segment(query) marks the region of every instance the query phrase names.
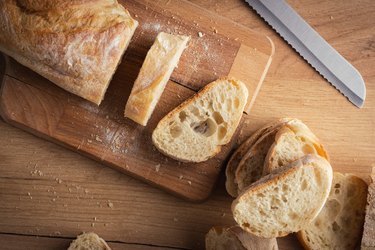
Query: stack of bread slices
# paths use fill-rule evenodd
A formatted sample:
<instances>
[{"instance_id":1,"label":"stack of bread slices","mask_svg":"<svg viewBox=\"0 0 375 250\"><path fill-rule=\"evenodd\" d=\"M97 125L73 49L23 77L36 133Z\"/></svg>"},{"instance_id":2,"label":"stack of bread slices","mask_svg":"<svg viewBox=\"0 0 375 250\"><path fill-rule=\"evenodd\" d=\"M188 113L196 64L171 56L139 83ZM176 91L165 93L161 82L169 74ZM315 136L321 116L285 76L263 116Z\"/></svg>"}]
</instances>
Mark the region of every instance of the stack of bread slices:
<instances>
[{"instance_id":1,"label":"stack of bread slices","mask_svg":"<svg viewBox=\"0 0 375 250\"><path fill-rule=\"evenodd\" d=\"M365 213L367 185L362 179L349 174L333 173L328 154L319 140L303 122L297 119L283 118L260 129L247 139L233 154L228 163L226 171L226 189L231 196L236 197L232 204L233 217L240 228L255 237L268 239L285 236L291 233L297 233L298 238L306 249L355 249L361 238ZM212 237L209 233L206 237ZM211 242L206 238L207 243Z\"/></svg>"}]
</instances>

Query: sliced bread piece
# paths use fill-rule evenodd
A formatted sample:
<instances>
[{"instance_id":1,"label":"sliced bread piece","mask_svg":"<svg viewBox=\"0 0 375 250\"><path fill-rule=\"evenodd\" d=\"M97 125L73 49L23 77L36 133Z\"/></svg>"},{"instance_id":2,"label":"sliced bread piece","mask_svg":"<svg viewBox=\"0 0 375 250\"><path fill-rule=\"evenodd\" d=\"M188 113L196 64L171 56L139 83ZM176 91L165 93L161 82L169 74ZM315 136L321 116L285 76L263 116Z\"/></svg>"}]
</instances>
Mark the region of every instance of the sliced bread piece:
<instances>
[{"instance_id":1,"label":"sliced bread piece","mask_svg":"<svg viewBox=\"0 0 375 250\"><path fill-rule=\"evenodd\" d=\"M333 175L332 187L328 198L323 208L317 217L304 229L298 233L298 237L305 249L316 250L328 250L332 249L349 250L355 249L359 242L362 235L365 212L367 193L367 185L362 179L350 174L343 174L335 172Z\"/></svg>"},{"instance_id":2,"label":"sliced bread piece","mask_svg":"<svg viewBox=\"0 0 375 250\"><path fill-rule=\"evenodd\" d=\"M319 213L327 200L331 188L332 178L332 169L328 161L316 155L307 155L283 168L279 168L272 174L267 175L251 185L239 195L237 199L232 203L232 210L234 218L241 228L260 237L269 238L285 236L290 233L299 231L306 227Z\"/></svg>"},{"instance_id":3,"label":"sliced bread piece","mask_svg":"<svg viewBox=\"0 0 375 250\"><path fill-rule=\"evenodd\" d=\"M101 238L96 234L92 232L88 232L90 233L84 233L78 236L70 245L68 249L69 250L111 250L111 249L103 239Z\"/></svg>"},{"instance_id":4,"label":"sliced bread piece","mask_svg":"<svg viewBox=\"0 0 375 250\"><path fill-rule=\"evenodd\" d=\"M367 204L366 211L364 227L363 235L361 245L361 250L375 250L375 167L372 168L371 182L368 188Z\"/></svg>"},{"instance_id":5,"label":"sliced bread piece","mask_svg":"<svg viewBox=\"0 0 375 250\"><path fill-rule=\"evenodd\" d=\"M287 118L282 118L263 134L252 146L246 153L242 158L236 170L235 175L235 182L238 188L238 192L240 192L245 188L260 178L265 175L263 170L264 166L264 161L269 149L273 142L276 134L281 127L286 124L293 121L295 119Z\"/></svg>"},{"instance_id":6,"label":"sliced bread piece","mask_svg":"<svg viewBox=\"0 0 375 250\"><path fill-rule=\"evenodd\" d=\"M268 124L254 132L250 137L243 142L240 146L232 155L229 160L227 164L226 171L226 184L225 182L227 192L233 197L237 197L238 193L238 187L237 182L235 179L235 174L240 162L244 156L250 149L258 140L260 138L266 133L274 129L274 127L281 123L291 120L288 118L283 118L275 122L273 122Z\"/></svg>"},{"instance_id":7,"label":"sliced bread piece","mask_svg":"<svg viewBox=\"0 0 375 250\"><path fill-rule=\"evenodd\" d=\"M299 120L295 119L284 125L277 133L275 137L275 141L270 148L265 159L264 166L264 174L270 173L276 169L286 165L300 158L305 155L310 154L315 154L329 160L328 154L318 139L304 123Z\"/></svg>"},{"instance_id":8,"label":"sliced bread piece","mask_svg":"<svg viewBox=\"0 0 375 250\"><path fill-rule=\"evenodd\" d=\"M148 52L139 74L134 84L130 95L126 104L124 116L129 118L145 127L156 106L174 69L177 65L180 57L190 38L188 36L176 35L161 32L158 35L154 43Z\"/></svg>"},{"instance_id":9,"label":"sliced bread piece","mask_svg":"<svg viewBox=\"0 0 375 250\"><path fill-rule=\"evenodd\" d=\"M211 228L207 234L205 239L206 245L206 250L260 250L278 250L277 242L275 238L270 239L266 239L258 237L247 232L243 230L238 226L234 226L232 227L215 227Z\"/></svg>"},{"instance_id":10,"label":"sliced bread piece","mask_svg":"<svg viewBox=\"0 0 375 250\"><path fill-rule=\"evenodd\" d=\"M183 103L168 114L159 122L152 135L152 139L154 144L158 150L166 155L178 160L188 162L202 162L214 156L221 150L221 146L227 144L231 139L240 121L248 96L247 87L241 81L230 78L223 78L209 84L194 96Z\"/></svg>"}]
</instances>

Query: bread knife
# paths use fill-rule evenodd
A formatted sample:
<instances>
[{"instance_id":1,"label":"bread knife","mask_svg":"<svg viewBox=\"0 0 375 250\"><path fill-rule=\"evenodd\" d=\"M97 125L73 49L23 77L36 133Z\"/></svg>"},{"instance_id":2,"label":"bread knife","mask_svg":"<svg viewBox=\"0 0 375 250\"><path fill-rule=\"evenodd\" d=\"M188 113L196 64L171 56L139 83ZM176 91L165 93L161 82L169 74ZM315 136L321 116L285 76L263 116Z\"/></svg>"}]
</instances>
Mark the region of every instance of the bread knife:
<instances>
[{"instance_id":1,"label":"bread knife","mask_svg":"<svg viewBox=\"0 0 375 250\"><path fill-rule=\"evenodd\" d=\"M283 0L245 0L279 35L297 51L311 66L355 105L360 108L363 106L366 95L366 87L362 77L358 71L342 56L331 46L295 11Z\"/></svg>"}]
</instances>

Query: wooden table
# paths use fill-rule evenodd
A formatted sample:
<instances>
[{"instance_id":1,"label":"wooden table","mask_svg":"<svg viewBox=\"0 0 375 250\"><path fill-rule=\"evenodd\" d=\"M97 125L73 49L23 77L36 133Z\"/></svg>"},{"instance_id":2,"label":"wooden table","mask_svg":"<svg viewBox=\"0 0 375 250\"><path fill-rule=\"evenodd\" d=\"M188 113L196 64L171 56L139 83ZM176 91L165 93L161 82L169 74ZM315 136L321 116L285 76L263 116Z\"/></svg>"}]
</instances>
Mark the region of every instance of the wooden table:
<instances>
[{"instance_id":1,"label":"wooden table","mask_svg":"<svg viewBox=\"0 0 375 250\"><path fill-rule=\"evenodd\" d=\"M230 210L231 198L225 193L223 176L213 194L205 203L193 204L181 200L61 147L45 141L13 127L0 120L0 249L66 249L73 238L83 231L94 231L107 240L114 249L204 249L204 235L212 225L230 225L234 223ZM287 116L299 118L306 122L325 144L331 156L333 168L345 172L351 172L365 178L375 164L375 34L375 1L371 0L303 0L289 0L290 4L331 44L361 72L367 87L367 99L363 109L357 109L343 97L302 59L241 0L192 0L195 4L270 36L276 45L275 57L252 111L241 134L242 139L260 126L276 118ZM280 249L297 249L301 247L292 235L278 240Z\"/></svg>"}]
</instances>

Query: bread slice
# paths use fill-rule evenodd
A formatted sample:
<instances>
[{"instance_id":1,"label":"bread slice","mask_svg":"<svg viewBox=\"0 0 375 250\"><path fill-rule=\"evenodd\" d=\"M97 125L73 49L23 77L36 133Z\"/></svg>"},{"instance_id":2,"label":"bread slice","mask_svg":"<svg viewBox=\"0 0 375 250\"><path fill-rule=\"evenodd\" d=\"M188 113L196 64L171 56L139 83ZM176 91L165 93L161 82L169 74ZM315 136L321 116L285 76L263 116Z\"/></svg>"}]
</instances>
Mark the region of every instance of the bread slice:
<instances>
[{"instance_id":1,"label":"bread slice","mask_svg":"<svg viewBox=\"0 0 375 250\"><path fill-rule=\"evenodd\" d=\"M318 139L304 123L300 120L294 119L283 126L277 133L275 137L275 141L270 148L265 159L264 166L264 174L270 173L276 169L286 165L298 159L307 154L315 154L329 160L328 154L323 146Z\"/></svg>"},{"instance_id":2,"label":"bread slice","mask_svg":"<svg viewBox=\"0 0 375 250\"><path fill-rule=\"evenodd\" d=\"M237 150L233 153L228 162L225 173L226 173L226 184L225 182L227 192L233 197L237 197L238 193L238 187L237 182L235 179L235 174L240 162L244 156L257 141L266 133L274 129L274 127L281 123L289 120L289 118L283 118L279 120L268 124L254 132L250 137L243 142Z\"/></svg>"},{"instance_id":3,"label":"bread slice","mask_svg":"<svg viewBox=\"0 0 375 250\"><path fill-rule=\"evenodd\" d=\"M305 249L316 250L332 249L349 250L355 249L361 239L363 227L367 194L367 185L362 179L350 174L343 174L335 172L333 175L332 187L328 198L323 208L317 217L304 229L298 233L299 240L304 245Z\"/></svg>"},{"instance_id":4,"label":"bread slice","mask_svg":"<svg viewBox=\"0 0 375 250\"><path fill-rule=\"evenodd\" d=\"M234 226L232 227L215 227L211 228L207 234L205 239L206 245L206 250L260 250L278 250L277 242L275 238L269 239L260 238L254 235L248 233L243 230L238 226Z\"/></svg>"},{"instance_id":5,"label":"bread slice","mask_svg":"<svg viewBox=\"0 0 375 250\"><path fill-rule=\"evenodd\" d=\"M361 250L375 250L375 167L373 167L372 170L371 178L371 182L368 188L367 204L366 211L364 227L363 235L361 245Z\"/></svg>"},{"instance_id":6,"label":"bread slice","mask_svg":"<svg viewBox=\"0 0 375 250\"><path fill-rule=\"evenodd\" d=\"M69 250L111 250L111 249L103 239L101 238L96 234L92 232L88 232L90 233L84 233L78 236L70 245L68 249Z\"/></svg>"},{"instance_id":7,"label":"bread slice","mask_svg":"<svg viewBox=\"0 0 375 250\"><path fill-rule=\"evenodd\" d=\"M272 174L265 176L245 189L232 204L232 210L234 218L241 228L260 237L268 238L281 237L293 232L298 232L307 226L318 214L327 200L331 186L332 180L332 169L328 161L316 155L307 155L287 166L277 170Z\"/></svg>"},{"instance_id":8,"label":"bread slice","mask_svg":"<svg viewBox=\"0 0 375 250\"><path fill-rule=\"evenodd\" d=\"M264 175L264 164L265 158L275 138L276 134L282 126L294 120L293 119L287 118L283 118L276 123L262 135L246 153L242 158L235 172L235 183L237 183L238 189L238 193L251 184L256 181Z\"/></svg>"},{"instance_id":9,"label":"bread slice","mask_svg":"<svg viewBox=\"0 0 375 250\"><path fill-rule=\"evenodd\" d=\"M66 90L98 105L102 100L112 77L138 25L137 21L133 19L127 10L115 0L111 1L80 1L61 0L57 1L3 0L0 4L0 51L10 56L23 65L29 68Z\"/></svg>"},{"instance_id":10,"label":"bread slice","mask_svg":"<svg viewBox=\"0 0 375 250\"><path fill-rule=\"evenodd\" d=\"M154 43L148 52L139 74L133 86L132 90L125 107L124 116L129 118L145 127L156 106L174 69L177 65L180 57L185 49L190 38L188 36L176 35L161 32L158 35Z\"/></svg>"},{"instance_id":11,"label":"bread slice","mask_svg":"<svg viewBox=\"0 0 375 250\"><path fill-rule=\"evenodd\" d=\"M248 96L247 87L241 81L231 78L222 78L207 85L197 94L183 103L168 114L159 122L152 135L153 142L157 149L166 155L178 160L188 162L202 162L214 156L221 150L221 146L227 144L231 139L240 121Z\"/></svg>"}]
</instances>

